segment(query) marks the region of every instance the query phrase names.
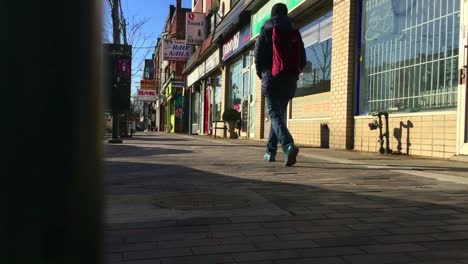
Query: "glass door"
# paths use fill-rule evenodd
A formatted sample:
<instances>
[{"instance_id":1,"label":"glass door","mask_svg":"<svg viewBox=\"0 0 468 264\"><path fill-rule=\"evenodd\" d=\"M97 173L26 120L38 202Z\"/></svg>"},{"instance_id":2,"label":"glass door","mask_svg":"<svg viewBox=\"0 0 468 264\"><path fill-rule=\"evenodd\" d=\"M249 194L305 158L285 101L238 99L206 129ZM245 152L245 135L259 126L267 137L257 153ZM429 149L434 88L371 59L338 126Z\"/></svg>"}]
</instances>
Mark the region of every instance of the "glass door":
<instances>
[{"instance_id":1,"label":"glass door","mask_svg":"<svg viewBox=\"0 0 468 264\"><path fill-rule=\"evenodd\" d=\"M199 119L200 99L200 94L197 90L196 92L192 93L192 102L191 107L192 105L192 110L191 115L192 113L191 120L191 130L192 134L197 134L199 131Z\"/></svg>"}]
</instances>

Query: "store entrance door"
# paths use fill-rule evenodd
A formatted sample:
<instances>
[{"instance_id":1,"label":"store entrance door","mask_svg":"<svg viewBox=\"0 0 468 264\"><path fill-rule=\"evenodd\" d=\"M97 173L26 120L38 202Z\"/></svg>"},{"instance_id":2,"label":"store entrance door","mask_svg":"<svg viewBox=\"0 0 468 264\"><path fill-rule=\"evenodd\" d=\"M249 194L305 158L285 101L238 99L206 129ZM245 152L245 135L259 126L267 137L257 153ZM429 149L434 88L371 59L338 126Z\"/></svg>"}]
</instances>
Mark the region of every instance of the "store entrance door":
<instances>
[{"instance_id":1,"label":"store entrance door","mask_svg":"<svg viewBox=\"0 0 468 264\"><path fill-rule=\"evenodd\" d=\"M191 101L192 110L191 115L192 113L191 120L191 133L194 134L198 134L199 132L199 119L200 99L200 94L198 91L194 91L196 92L192 93L192 103Z\"/></svg>"},{"instance_id":2,"label":"store entrance door","mask_svg":"<svg viewBox=\"0 0 468 264\"><path fill-rule=\"evenodd\" d=\"M459 58L460 64L460 68L465 70L465 75L464 81L460 82L459 93L458 118L457 122L458 126L458 130L459 154L468 155L468 94L467 90L468 84L468 79L466 76L468 76L468 0L462 0L462 8L461 12L462 22L463 27L464 31L461 38L460 44L460 48L463 52L462 51Z\"/></svg>"}]
</instances>

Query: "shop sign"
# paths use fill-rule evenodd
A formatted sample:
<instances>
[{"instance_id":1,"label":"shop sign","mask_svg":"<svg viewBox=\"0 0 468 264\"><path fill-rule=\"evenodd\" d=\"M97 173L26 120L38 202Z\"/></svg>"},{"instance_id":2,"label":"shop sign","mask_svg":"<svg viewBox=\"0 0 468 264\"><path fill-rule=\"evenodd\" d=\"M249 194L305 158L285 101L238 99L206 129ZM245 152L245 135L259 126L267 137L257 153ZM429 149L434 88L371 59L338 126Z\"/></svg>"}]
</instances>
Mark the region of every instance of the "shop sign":
<instances>
[{"instance_id":1,"label":"shop sign","mask_svg":"<svg viewBox=\"0 0 468 264\"><path fill-rule=\"evenodd\" d=\"M137 92L137 99L140 101L156 101L157 96L156 95L156 91L154 90L149 90L139 89Z\"/></svg>"},{"instance_id":2,"label":"shop sign","mask_svg":"<svg viewBox=\"0 0 468 264\"><path fill-rule=\"evenodd\" d=\"M188 12L190 13L186 13L186 31L185 36L186 36L185 40L187 45L202 45L202 44L205 39L205 15L204 13L200 13Z\"/></svg>"},{"instance_id":3,"label":"shop sign","mask_svg":"<svg viewBox=\"0 0 468 264\"><path fill-rule=\"evenodd\" d=\"M223 45L223 58L222 56L223 61L227 59L233 55L239 50L248 44L251 38L250 29L250 25L245 26L242 30L238 32Z\"/></svg>"},{"instance_id":4,"label":"shop sign","mask_svg":"<svg viewBox=\"0 0 468 264\"><path fill-rule=\"evenodd\" d=\"M173 81L171 84L172 87L176 87L185 88L185 85L187 85L183 82Z\"/></svg>"},{"instance_id":5,"label":"shop sign","mask_svg":"<svg viewBox=\"0 0 468 264\"><path fill-rule=\"evenodd\" d=\"M205 71L205 64L204 62L202 63L197 67L198 77L199 78L200 78L204 75Z\"/></svg>"},{"instance_id":6,"label":"shop sign","mask_svg":"<svg viewBox=\"0 0 468 264\"><path fill-rule=\"evenodd\" d=\"M155 90L156 88L156 84L155 80L141 80L140 83L140 88L144 90Z\"/></svg>"},{"instance_id":7,"label":"shop sign","mask_svg":"<svg viewBox=\"0 0 468 264\"><path fill-rule=\"evenodd\" d=\"M187 80L187 85L190 86L194 83L199 79L198 72L198 70L197 69L193 70L189 75L188 73Z\"/></svg>"},{"instance_id":8,"label":"shop sign","mask_svg":"<svg viewBox=\"0 0 468 264\"><path fill-rule=\"evenodd\" d=\"M168 61L187 61L191 55L190 48L192 46L185 44L187 43L183 40L163 39L163 60Z\"/></svg>"},{"instance_id":9,"label":"shop sign","mask_svg":"<svg viewBox=\"0 0 468 264\"><path fill-rule=\"evenodd\" d=\"M205 74L212 70L213 69L217 66L219 65L219 49L217 49L213 54L209 56L205 63Z\"/></svg>"},{"instance_id":10,"label":"shop sign","mask_svg":"<svg viewBox=\"0 0 468 264\"><path fill-rule=\"evenodd\" d=\"M252 16L251 23L252 28L251 32L252 38L256 37L259 34L264 23L267 20L271 17L271 9L274 5L278 3L282 3L286 5L290 13L294 8L295 8L307 0L270 0Z\"/></svg>"}]
</instances>

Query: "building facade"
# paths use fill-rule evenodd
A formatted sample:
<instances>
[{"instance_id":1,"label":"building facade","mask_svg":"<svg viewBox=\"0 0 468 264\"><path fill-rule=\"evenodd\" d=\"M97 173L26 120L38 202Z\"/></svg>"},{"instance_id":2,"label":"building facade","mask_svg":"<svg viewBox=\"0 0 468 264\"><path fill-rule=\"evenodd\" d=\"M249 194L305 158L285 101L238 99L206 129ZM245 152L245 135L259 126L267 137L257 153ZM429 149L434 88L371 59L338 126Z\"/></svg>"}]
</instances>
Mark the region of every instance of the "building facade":
<instances>
[{"instance_id":1,"label":"building facade","mask_svg":"<svg viewBox=\"0 0 468 264\"><path fill-rule=\"evenodd\" d=\"M190 51L186 49L187 45L182 42L185 38L185 23L186 13L192 10L188 8L182 8L181 4L181 0L176 0L176 6L170 5L169 12L163 32L156 48L155 65L154 71L155 71L158 95L156 106L156 118L159 131L175 133L188 133L189 113L186 85L186 78L182 73L189 55ZM167 51L169 46L174 48L169 52Z\"/></svg>"},{"instance_id":2,"label":"building facade","mask_svg":"<svg viewBox=\"0 0 468 264\"><path fill-rule=\"evenodd\" d=\"M198 100L199 104L204 104L216 109L220 105L219 114L205 115L199 105L191 108L191 116L196 116L196 132L210 135L212 124L225 109L233 108L241 112L242 119L239 125L241 138L264 139L268 136L270 123L265 110L264 98L260 96L260 81L256 76L252 56L253 47L262 25L270 16L271 7L276 3L282 2L288 6L289 15L300 29L306 49L307 65L299 77L297 91L289 106L288 117L288 126L295 139L296 143L318 147L376 152L380 150L379 129L370 129L369 124L374 122L380 113L383 120L382 133L388 132L389 146L394 153L445 158L461 154L468 154L467 99L465 74L467 37L465 33L467 0L357 0L311 0L229 1L219 1L219 7L213 10L222 20L217 24L210 41L212 48L208 47L193 56L194 63L183 72L189 76L189 82L205 101ZM219 55L219 65L214 76L206 75L206 57ZM210 77L216 77L220 98L209 100L206 83L212 83ZM388 112L388 127L384 122Z\"/></svg>"},{"instance_id":3,"label":"building facade","mask_svg":"<svg viewBox=\"0 0 468 264\"><path fill-rule=\"evenodd\" d=\"M192 12L204 15L205 31L206 38L201 45L194 46L194 50L193 54L187 63L183 73L187 75L187 83L190 93L190 134L210 134L211 123L221 119L221 88L219 54L219 49L212 42L213 35L219 18L217 14L213 9L213 0L199 0L194 2ZM214 5L219 6L218 1Z\"/></svg>"}]
</instances>

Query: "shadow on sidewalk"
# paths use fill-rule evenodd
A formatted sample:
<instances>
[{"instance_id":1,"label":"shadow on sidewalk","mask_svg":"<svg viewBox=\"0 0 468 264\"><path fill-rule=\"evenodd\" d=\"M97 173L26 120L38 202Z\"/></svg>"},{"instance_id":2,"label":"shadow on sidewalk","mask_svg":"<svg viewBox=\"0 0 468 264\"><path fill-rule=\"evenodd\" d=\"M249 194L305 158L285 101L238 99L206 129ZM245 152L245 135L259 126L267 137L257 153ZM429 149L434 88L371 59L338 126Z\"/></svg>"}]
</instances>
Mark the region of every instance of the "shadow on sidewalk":
<instances>
[{"instance_id":1,"label":"shadow on sidewalk","mask_svg":"<svg viewBox=\"0 0 468 264\"><path fill-rule=\"evenodd\" d=\"M265 179L257 170L239 171L237 177L176 165L123 162L105 162L109 169L106 179L109 195L115 196L121 194L155 198L161 195L222 192L226 194L238 195L239 191L244 191L252 203L252 210L210 210L199 206L202 201L183 199L176 201L199 209L181 210L159 207L148 201L145 208L154 208L143 212L147 216L153 216L159 220L147 220L107 225L107 253L120 256L119 261L128 261L157 259L171 263L219 263L214 261L207 261L206 257L222 255L232 262L290 259L293 264L295 259L310 257L334 257L354 263L363 263L373 258L379 260L396 258L403 263L442 259L457 259L467 258L468 232L459 232L456 227L468 224L468 200L467 187L426 179L397 176L384 172L379 173L377 181L356 171L365 170L360 168L350 174L344 174L350 167L336 167L344 172L330 177L329 168L317 167L324 170L308 177L316 177L307 184L287 183L296 179L303 168L297 167L286 172L277 171L275 180ZM233 171L240 163L219 160L217 171ZM249 192L267 201L256 209ZM268 215L261 208L268 205L280 209ZM151 248L142 249L135 246L153 242ZM436 189L440 186L448 187L443 192ZM326 175L327 179L320 179L320 174ZM218 202L204 200L205 204Z\"/></svg>"},{"instance_id":2,"label":"shadow on sidewalk","mask_svg":"<svg viewBox=\"0 0 468 264\"><path fill-rule=\"evenodd\" d=\"M166 138L161 137L151 136L152 135L145 136L139 135L141 136L135 136L127 140L132 141L142 141L157 142L168 141L173 142L177 142L188 141L187 139L177 138L170 138L164 137Z\"/></svg>"},{"instance_id":3,"label":"shadow on sidewalk","mask_svg":"<svg viewBox=\"0 0 468 264\"><path fill-rule=\"evenodd\" d=\"M183 154L192 153L192 151L188 150L175 149L159 148L153 146L151 147L144 147L129 145L122 144L118 145L108 144L105 145L107 157L117 158L122 157L138 157L147 156L164 155Z\"/></svg>"}]
</instances>

